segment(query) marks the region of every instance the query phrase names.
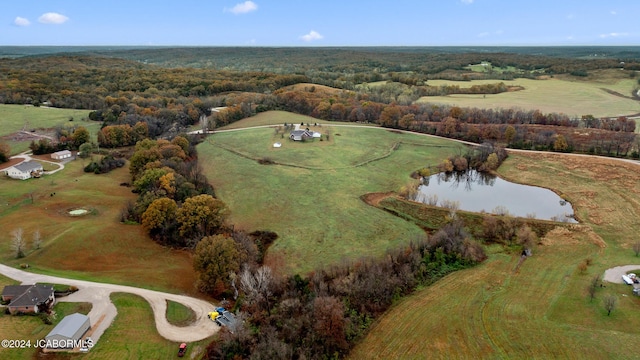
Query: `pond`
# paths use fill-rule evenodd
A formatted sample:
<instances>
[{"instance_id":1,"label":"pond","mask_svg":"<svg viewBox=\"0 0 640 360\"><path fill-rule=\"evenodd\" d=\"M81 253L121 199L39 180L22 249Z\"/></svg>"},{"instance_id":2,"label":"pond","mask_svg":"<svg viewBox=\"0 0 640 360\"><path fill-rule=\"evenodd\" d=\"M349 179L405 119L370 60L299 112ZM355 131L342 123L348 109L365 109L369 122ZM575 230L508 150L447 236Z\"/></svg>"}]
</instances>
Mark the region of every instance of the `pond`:
<instances>
[{"instance_id":1,"label":"pond","mask_svg":"<svg viewBox=\"0 0 640 360\"><path fill-rule=\"evenodd\" d=\"M79 216L84 215L88 213L88 210L84 209L76 209L68 211L68 214L72 216Z\"/></svg>"},{"instance_id":2,"label":"pond","mask_svg":"<svg viewBox=\"0 0 640 360\"><path fill-rule=\"evenodd\" d=\"M496 176L471 170L464 173L436 174L424 179L423 184L419 186L416 200L427 204L447 207L446 202L457 202L461 210L480 212L494 213L503 215L507 213L513 216L577 223L573 216L574 212L571 204L563 199L551 190L539 187L512 183Z\"/></svg>"}]
</instances>

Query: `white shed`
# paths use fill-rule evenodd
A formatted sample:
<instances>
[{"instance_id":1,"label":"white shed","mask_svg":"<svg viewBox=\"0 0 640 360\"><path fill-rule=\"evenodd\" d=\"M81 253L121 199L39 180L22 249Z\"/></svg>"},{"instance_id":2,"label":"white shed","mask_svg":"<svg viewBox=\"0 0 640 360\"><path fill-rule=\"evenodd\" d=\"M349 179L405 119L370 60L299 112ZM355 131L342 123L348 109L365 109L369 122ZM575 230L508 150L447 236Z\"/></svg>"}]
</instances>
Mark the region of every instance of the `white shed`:
<instances>
[{"instance_id":1,"label":"white shed","mask_svg":"<svg viewBox=\"0 0 640 360\"><path fill-rule=\"evenodd\" d=\"M82 336L91 328L89 316L78 313L74 313L63 318L58 325L55 326L52 330L45 338L48 347L56 349L67 349L79 346Z\"/></svg>"},{"instance_id":2,"label":"white shed","mask_svg":"<svg viewBox=\"0 0 640 360\"><path fill-rule=\"evenodd\" d=\"M64 159L71 158L72 154L69 150L64 150L56 152L55 152L51 154L51 158L53 159L60 160Z\"/></svg>"}]
</instances>

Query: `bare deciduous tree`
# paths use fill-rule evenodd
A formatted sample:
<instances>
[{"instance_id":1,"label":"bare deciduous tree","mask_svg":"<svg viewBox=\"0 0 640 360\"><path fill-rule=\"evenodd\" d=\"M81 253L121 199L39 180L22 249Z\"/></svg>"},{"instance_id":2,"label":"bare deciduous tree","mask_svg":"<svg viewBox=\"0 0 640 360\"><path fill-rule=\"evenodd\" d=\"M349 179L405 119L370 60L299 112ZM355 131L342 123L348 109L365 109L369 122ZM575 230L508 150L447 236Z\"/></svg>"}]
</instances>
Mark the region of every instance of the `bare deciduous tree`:
<instances>
[{"instance_id":1,"label":"bare deciduous tree","mask_svg":"<svg viewBox=\"0 0 640 360\"><path fill-rule=\"evenodd\" d=\"M607 312L608 317L615 308L617 304L617 297L614 295L609 295L605 297L603 301L605 310L607 311Z\"/></svg>"},{"instance_id":2,"label":"bare deciduous tree","mask_svg":"<svg viewBox=\"0 0 640 360\"><path fill-rule=\"evenodd\" d=\"M255 273L250 270L248 266L245 266L240 276L240 282L242 290L246 293L246 299L248 303L256 305L261 308L269 310L269 299L271 295L271 284L274 278L271 270L268 266L263 266L257 269Z\"/></svg>"},{"instance_id":3,"label":"bare deciduous tree","mask_svg":"<svg viewBox=\"0 0 640 360\"><path fill-rule=\"evenodd\" d=\"M23 228L17 228L11 232L12 239L11 248L15 254L16 258L21 258L25 256L24 252L26 247L26 242L23 236Z\"/></svg>"},{"instance_id":4,"label":"bare deciduous tree","mask_svg":"<svg viewBox=\"0 0 640 360\"><path fill-rule=\"evenodd\" d=\"M633 244L633 250L636 256L639 256L640 254L640 241L638 241Z\"/></svg>"},{"instance_id":5,"label":"bare deciduous tree","mask_svg":"<svg viewBox=\"0 0 640 360\"><path fill-rule=\"evenodd\" d=\"M42 240L40 230L39 232L39 229L34 231L32 241L32 246L34 250L40 249L42 245Z\"/></svg>"},{"instance_id":6,"label":"bare deciduous tree","mask_svg":"<svg viewBox=\"0 0 640 360\"><path fill-rule=\"evenodd\" d=\"M587 291L591 302L595 297L595 296L599 281L600 281L599 275L595 275L592 279L587 288Z\"/></svg>"},{"instance_id":7,"label":"bare deciduous tree","mask_svg":"<svg viewBox=\"0 0 640 360\"><path fill-rule=\"evenodd\" d=\"M537 241L537 235L533 232L529 226L524 225L517 231L516 235L519 243L522 244L525 249L530 249L534 246Z\"/></svg>"}]
</instances>

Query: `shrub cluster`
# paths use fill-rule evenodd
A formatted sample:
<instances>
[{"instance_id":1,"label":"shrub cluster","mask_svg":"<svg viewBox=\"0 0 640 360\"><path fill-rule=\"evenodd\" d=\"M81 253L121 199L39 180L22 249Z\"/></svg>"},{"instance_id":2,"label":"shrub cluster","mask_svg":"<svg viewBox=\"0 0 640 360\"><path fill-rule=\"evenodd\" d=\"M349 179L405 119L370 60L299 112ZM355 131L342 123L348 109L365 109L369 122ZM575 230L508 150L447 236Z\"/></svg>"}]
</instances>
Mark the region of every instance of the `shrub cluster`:
<instances>
[{"instance_id":1,"label":"shrub cluster","mask_svg":"<svg viewBox=\"0 0 640 360\"><path fill-rule=\"evenodd\" d=\"M126 163L125 159L119 158L115 158L111 155L107 155L102 158L99 162L93 161L84 167L84 172L92 172L96 174L102 174L107 173L112 170L118 168L123 167Z\"/></svg>"}]
</instances>

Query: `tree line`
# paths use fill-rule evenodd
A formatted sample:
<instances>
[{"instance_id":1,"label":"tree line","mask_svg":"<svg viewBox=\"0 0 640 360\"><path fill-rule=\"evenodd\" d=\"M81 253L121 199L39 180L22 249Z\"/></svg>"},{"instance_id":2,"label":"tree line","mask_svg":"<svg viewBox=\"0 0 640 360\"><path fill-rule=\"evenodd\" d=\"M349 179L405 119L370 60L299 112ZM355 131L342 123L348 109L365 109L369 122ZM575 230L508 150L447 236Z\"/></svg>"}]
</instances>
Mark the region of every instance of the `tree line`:
<instances>
[{"instance_id":1,"label":"tree line","mask_svg":"<svg viewBox=\"0 0 640 360\"><path fill-rule=\"evenodd\" d=\"M478 263L487 258L483 248L469 236L461 222L453 220L436 234L410 242L404 246L387 252L384 256L348 261L344 263L315 271L306 276L281 274L277 267L261 264L247 254L258 252L247 252L244 245L236 245L235 254L242 253L232 268L236 271L229 280L229 286L235 289L235 307L240 309L239 320L231 329L223 328L220 336L207 347L207 359L249 358L254 359L322 359L343 357L367 331L371 324L397 300L413 292L418 286L430 284L449 273ZM207 246L203 239L202 245L211 249L234 248L234 244L242 243L237 238L213 239L218 246Z\"/></svg>"}]
</instances>

